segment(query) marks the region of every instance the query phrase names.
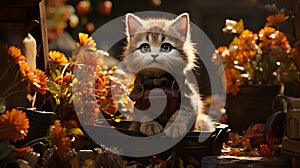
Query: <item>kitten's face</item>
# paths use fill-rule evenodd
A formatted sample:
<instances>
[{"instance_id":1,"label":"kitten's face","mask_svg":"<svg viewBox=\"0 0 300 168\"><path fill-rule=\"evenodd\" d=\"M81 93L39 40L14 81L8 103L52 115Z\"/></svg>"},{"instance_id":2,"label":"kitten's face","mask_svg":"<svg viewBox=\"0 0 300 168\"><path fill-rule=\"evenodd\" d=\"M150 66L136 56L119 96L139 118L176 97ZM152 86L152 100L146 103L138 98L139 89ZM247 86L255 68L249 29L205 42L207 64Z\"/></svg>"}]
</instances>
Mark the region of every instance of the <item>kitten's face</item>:
<instances>
[{"instance_id":1,"label":"kitten's face","mask_svg":"<svg viewBox=\"0 0 300 168\"><path fill-rule=\"evenodd\" d=\"M189 44L189 20L187 14L183 14L179 16L174 20L158 19L150 19L144 20L132 14L127 14L126 19L126 26L128 39L124 54L126 63L129 64L129 67L136 72L148 67L155 67L163 69L169 72L176 73L182 73L187 66L193 62L193 58L191 58L188 48L187 43Z\"/></svg>"}]
</instances>

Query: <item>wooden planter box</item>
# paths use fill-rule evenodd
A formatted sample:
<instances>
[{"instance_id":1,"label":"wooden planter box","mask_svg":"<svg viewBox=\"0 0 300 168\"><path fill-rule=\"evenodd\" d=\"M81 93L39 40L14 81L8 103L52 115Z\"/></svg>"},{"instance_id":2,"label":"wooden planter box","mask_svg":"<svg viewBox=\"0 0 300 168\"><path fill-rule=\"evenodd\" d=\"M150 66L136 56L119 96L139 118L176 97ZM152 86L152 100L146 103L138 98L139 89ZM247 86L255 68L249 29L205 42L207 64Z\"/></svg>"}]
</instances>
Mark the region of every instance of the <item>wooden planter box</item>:
<instances>
[{"instance_id":1,"label":"wooden planter box","mask_svg":"<svg viewBox=\"0 0 300 168\"><path fill-rule=\"evenodd\" d=\"M286 135L290 138L295 139L300 141L300 98L289 97L285 97L284 99L286 102L286 113L287 111L286 120Z\"/></svg>"},{"instance_id":2,"label":"wooden planter box","mask_svg":"<svg viewBox=\"0 0 300 168\"><path fill-rule=\"evenodd\" d=\"M201 159L206 156L216 156L221 154L221 150L223 146L223 143L227 141L229 132L228 125L223 124L219 124L214 131L210 132L201 132L191 131L180 141L170 149L156 155L163 160L167 160L174 151L177 157L181 158L184 162L184 164L188 164L191 159L201 164ZM124 123L120 123L114 128L125 134L132 136L143 136L137 131L132 131L125 129L130 123L125 121ZM107 127L99 125L94 126L86 126L89 130L89 132L100 133L103 137L112 135L104 135L105 132L110 132L106 129L112 129L111 127ZM128 161L135 161L145 164L143 165L148 165L150 159L151 161L151 156L147 157L124 157ZM199 138L208 136L208 138L202 142L199 142ZM115 139L120 139L120 137L112 137ZM195 166L197 167L201 165ZM102 144L97 144L100 145ZM128 144L131 145L133 144Z\"/></svg>"}]
</instances>

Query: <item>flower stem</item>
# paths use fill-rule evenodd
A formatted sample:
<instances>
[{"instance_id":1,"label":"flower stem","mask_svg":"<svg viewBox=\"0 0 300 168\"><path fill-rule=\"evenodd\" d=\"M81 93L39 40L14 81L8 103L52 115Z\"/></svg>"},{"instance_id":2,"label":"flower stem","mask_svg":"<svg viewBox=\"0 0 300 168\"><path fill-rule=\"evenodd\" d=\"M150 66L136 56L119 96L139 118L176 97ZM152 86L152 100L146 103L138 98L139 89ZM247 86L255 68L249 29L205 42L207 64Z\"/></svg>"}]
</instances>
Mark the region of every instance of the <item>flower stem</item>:
<instances>
[{"instance_id":1,"label":"flower stem","mask_svg":"<svg viewBox=\"0 0 300 168\"><path fill-rule=\"evenodd\" d=\"M9 88L3 93L2 93L0 97L7 97L5 96L8 92L9 94L9 90L10 91L15 87L20 84L21 84L21 82L25 81L23 80L22 80L18 82L13 85Z\"/></svg>"},{"instance_id":2,"label":"flower stem","mask_svg":"<svg viewBox=\"0 0 300 168\"><path fill-rule=\"evenodd\" d=\"M31 144L35 144L39 142L37 141L41 141L44 140L49 142L49 138L51 137L48 136L44 137L43 137L35 139L29 142L24 145L23 146L23 147L30 146L30 143L32 147L33 145Z\"/></svg>"},{"instance_id":3,"label":"flower stem","mask_svg":"<svg viewBox=\"0 0 300 168\"><path fill-rule=\"evenodd\" d=\"M10 63L6 69L5 71L0 78L0 81L4 78L12 66L12 63Z\"/></svg>"},{"instance_id":4,"label":"flower stem","mask_svg":"<svg viewBox=\"0 0 300 168\"><path fill-rule=\"evenodd\" d=\"M10 96L14 94L20 93L26 90L28 88L23 88L25 89L15 91L10 93L3 98L8 98Z\"/></svg>"},{"instance_id":5,"label":"flower stem","mask_svg":"<svg viewBox=\"0 0 300 168\"><path fill-rule=\"evenodd\" d=\"M51 142L46 143L40 142L36 142L32 144L31 145L31 146L40 145L44 146L48 146L50 143Z\"/></svg>"},{"instance_id":6,"label":"flower stem","mask_svg":"<svg viewBox=\"0 0 300 168\"><path fill-rule=\"evenodd\" d=\"M62 71L61 76L63 77L65 72L67 68L70 64L71 63L69 63L65 65Z\"/></svg>"}]
</instances>

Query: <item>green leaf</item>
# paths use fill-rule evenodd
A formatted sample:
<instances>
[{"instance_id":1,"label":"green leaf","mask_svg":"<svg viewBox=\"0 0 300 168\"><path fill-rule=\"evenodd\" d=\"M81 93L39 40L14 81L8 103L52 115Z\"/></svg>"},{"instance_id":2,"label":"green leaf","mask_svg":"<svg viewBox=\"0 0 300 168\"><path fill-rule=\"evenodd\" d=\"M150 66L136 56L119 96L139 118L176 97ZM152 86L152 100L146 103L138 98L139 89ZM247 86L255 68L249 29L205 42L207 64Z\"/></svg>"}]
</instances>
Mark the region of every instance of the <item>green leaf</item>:
<instances>
[{"instance_id":1,"label":"green leaf","mask_svg":"<svg viewBox=\"0 0 300 168\"><path fill-rule=\"evenodd\" d=\"M46 83L47 87L47 90L51 92L53 94L59 94L60 92L60 86L54 82L52 81L47 81Z\"/></svg>"},{"instance_id":2,"label":"green leaf","mask_svg":"<svg viewBox=\"0 0 300 168\"><path fill-rule=\"evenodd\" d=\"M77 77L76 79L75 77L72 82L72 86L75 85L78 81Z\"/></svg>"},{"instance_id":3,"label":"green leaf","mask_svg":"<svg viewBox=\"0 0 300 168\"><path fill-rule=\"evenodd\" d=\"M67 135L72 136L83 136L84 135L81 129L79 128L74 128L67 130Z\"/></svg>"},{"instance_id":4,"label":"green leaf","mask_svg":"<svg viewBox=\"0 0 300 168\"><path fill-rule=\"evenodd\" d=\"M234 37L232 41L229 45L229 49L232 50L234 50L235 47L238 43L239 38L238 37Z\"/></svg>"},{"instance_id":5,"label":"green leaf","mask_svg":"<svg viewBox=\"0 0 300 168\"><path fill-rule=\"evenodd\" d=\"M11 152L11 146L12 146L9 142L2 140L0 140L0 160L2 160L8 157Z\"/></svg>"}]
</instances>

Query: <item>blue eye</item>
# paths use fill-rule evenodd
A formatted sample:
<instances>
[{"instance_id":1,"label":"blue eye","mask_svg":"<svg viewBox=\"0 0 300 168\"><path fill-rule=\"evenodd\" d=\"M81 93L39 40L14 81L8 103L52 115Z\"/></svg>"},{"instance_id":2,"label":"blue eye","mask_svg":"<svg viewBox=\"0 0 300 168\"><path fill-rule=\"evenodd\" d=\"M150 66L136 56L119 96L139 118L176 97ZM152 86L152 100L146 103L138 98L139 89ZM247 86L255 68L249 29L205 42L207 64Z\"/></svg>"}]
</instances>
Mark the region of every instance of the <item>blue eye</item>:
<instances>
[{"instance_id":1,"label":"blue eye","mask_svg":"<svg viewBox=\"0 0 300 168\"><path fill-rule=\"evenodd\" d=\"M171 51L174 47L169 43L163 43L160 48L160 51L163 52L167 53Z\"/></svg>"},{"instance_id":2,"label":"blue eye","mask_svg":"<svg viewBox=\"0 0 300 168\"><path fill-rule=\"evenodd\" d=\"M151 49L149 44L145 43L141 44L139 48L142 53L151 52Z\"/></svg>"}]
</instances>

